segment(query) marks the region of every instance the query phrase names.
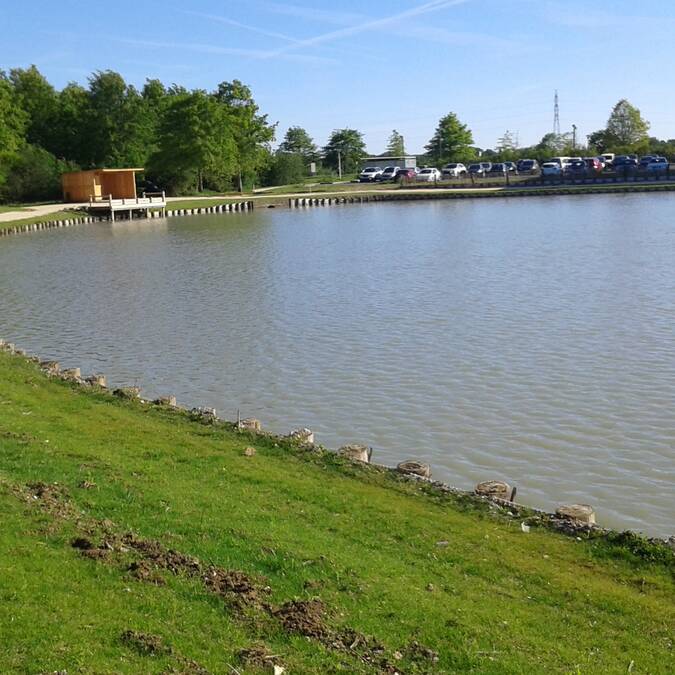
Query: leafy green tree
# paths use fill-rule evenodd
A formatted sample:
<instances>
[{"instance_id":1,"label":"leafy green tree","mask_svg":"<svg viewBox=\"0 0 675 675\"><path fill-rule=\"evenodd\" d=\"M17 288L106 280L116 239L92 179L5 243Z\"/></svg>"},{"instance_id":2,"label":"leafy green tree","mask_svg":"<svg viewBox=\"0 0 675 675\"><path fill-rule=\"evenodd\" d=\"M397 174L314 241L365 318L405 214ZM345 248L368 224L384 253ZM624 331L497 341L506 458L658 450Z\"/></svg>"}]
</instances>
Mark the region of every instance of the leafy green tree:
<instances>
[{"instance_id":1,"label":"leafy green tree","mask_svg":"<svg viewBox=\"0 0 675 675\"><path fill-rule=\"evenodd\" d=\"M17 101L27 116L26 139L29 143L39 145L48 150L53 148L54 136L59 132L54 123L57 111L57 94L54 88L33 64L29 69L12 69L9 76Z\"/></svg>"},{"instance_id":2,"label":"leafy green tree","mask_svg":"<svg viewBox=\"0 0 675 675\"><path fill-rule=\"evenodd\" d=\"M292 153L301 156L306 165L317 160L318 154L317 147L305 129L297 126L288 128L284 138L278 149L285 153Z\"/></svg>"},{"instance_id":3,"label":"leafy green tree","mask_svg":"<svg viewBox=\"0 0 675 675\"><path fill-rule=\"evenodd\" d=\"M85 131L87 120L88 100L87 91L78 84L70 83L58 94L56 115L54 125L58 132L53 138L51 150L57 157L72 160L85 169L92 166L89 159L90 153L88 146L89 140Z\"/></svg>"},{"instance_id":4,"label":"leafy green tree","mask_svg":"<svg viewBox=\"0 0 675 675\"><path fill-rule=\"evenodd\" d=\"M388 140L386 151L387 156L401 157L405 155L405 149L404 138L397 130L393 130Z\"/></svg>"},{"instance_id":5,"label":"leafy green tree","mask_svg":"<svg viewBox=\"0 0 675 675\"><path fill-rule=\"evenodd\" d=\"M127 85L121 75L112 71L96 72L89 81L87 120L86 129L91 148L89 160L92 165L113 167L143 165L147 159L148 149L151 145L153 128L147 116L149 108L144 99L133 86Z\"/></svg>"},{"instance_id":6,"label":"leafy green tree","mask_svg":"<svg viewBox=\"0 0 675 675\"><path fill-rule=\"evenodd\" d=\"M614 107L611 113L606 126L606 132L608 140L615 145L620 146L632 146L644 141L648 138L648 132L650 125L647 121L643 119L638 109L630 104L626 99L621 99Z\"/></svg>"},{"instance_id":7,"label":"leafy green tree","mask_svg":"<svg viewBox=\"0 0 675 675\"><path fill-rule=\"evenodd\" d=\"M428 156L431 161L439 165L452 161L459 162L468 162L474 157L472 146L474 142L471 131L466 125L461 123L455 113L450 112L440 120L433 136L425 148Z\"/></svg>"},{"instance_id":8,"label":"leafy green tree","mask_svg":"<svg viewBox=\"0 0 675 675\"><path fill-rule=\"evenodd\" d=\"M213 96L215 100L225 108L229 117L231 133L237 149L236 160L236 174L239 192L243 191L245 177L255 180L258 171L264 168L268 162L270 154L269 145L274 139L276 126L269 123L266 115L259 114L259 109L252 96L251 90L237 79L230 82L224 82L220 84Z\"/></svg>"},{"instance_id":9,"label":"leafy green tree","mask_svg":"<svg viewBox=\"0 0 675 675\"><path fill-rule=\"evenodd\" d=\"M150 162L150 170L153 176L159 177L171 193L195 189L202 191L207 183L219 190L225 189L239 164L238 150L230 128L230 121L226 109L204 91L198 90L188 93L171 96L160 122L158 148Z\"/></svg>"},{"instance_id":10,"label":"leafy green tree","mask_svg":"<svg viewBox=\"0 0 675 675\"><path fill-rule=\"evenodd\" d=\"M357 130L345 128L333 131L326 146L323 149L324 164L329 168L337 171L340 164L343 173L354 173L359 169L361 161L366 154L366 149L362 134Z\"/></svg>"},{"instance_id":11,"label":"leafy green tree","mask_svg":"<svg viewBox=\"0 0 675 675\"><path fill-rule=\"evenodd\" d=\"M16 151L20 148L24 141L26 127L29 121L26 113L16 102L16 97L11 83L0 70L0 189L1 191L10 170L9 165L15 155Z\"/></svg>"}]
</instances>

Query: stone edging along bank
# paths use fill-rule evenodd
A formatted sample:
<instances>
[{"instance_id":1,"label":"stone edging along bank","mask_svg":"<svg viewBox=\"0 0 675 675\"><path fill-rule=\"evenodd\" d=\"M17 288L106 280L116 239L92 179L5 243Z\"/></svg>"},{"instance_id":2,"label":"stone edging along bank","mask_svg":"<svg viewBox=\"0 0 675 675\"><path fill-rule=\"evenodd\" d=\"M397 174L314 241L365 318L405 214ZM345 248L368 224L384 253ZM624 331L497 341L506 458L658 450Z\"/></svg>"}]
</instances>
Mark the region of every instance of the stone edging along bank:
<instances>
[{"instance_id":1,"label":"stone edging along bank","mask_svg":"<svg viewBox=\"0 0 675 675\"><path fill-rule=\"evenodd\" d=\"M57 219L34 223L20 224L10 227L0 229L0 237L9 235L69 227L77 225L86 224L97 222L111 221L110 216L86 216L59 220ZM148 217L152 218L221 213L240 212L252 210L254 206L252 200L227 204L189 209L177 209L173 210L167 209L165 216L158 211L148 211ZM144 215L139 219L145 219Z\"/></svg>"},{"instance_id":2,"label":"stone edging along bank","mask_svg":"<svg viewBox=\"0 0 675 675\"><path fill-rule=\"evenodd\" d=\"M273 442L275 447L282 447L290 451L336 454L367 471L383 472L400 481L418 484L420 490L432 496L451 495L485 509L497 517L521 520L521 530L528 534L531 526L539 526L581 539L605 539L620 546L626 547L639 557L675 563L675 535L665 538L649 538L632 531L621 532L596 525L594 510L589 505L578 504L563 506L552 513L526 506L514 501L516 490L501 480L490 480L479 483L473 491L462 490L432 479L430 466L416 460L405 460L394 468L372 463L372 448L357 444L342 446L336 453L314 442L314 432L305 428L294 430L286 436L280 436L262 430L260 421L252 418L230 422L219 419L214 408L202 407L187 409L177 405L174 395L149 401L142 398L140 386L118 388L111 391L111 396L145 405L160 406L187 417L196 423L218 426L259 439ZM103 393L108 391L106 375L97 374L83 377L80 368L62 369L57 361L46 361L31 355L0 338L0 351L36 364L47 377L59 379L93 392ZM249 456L255 454L255 449L248 447L244 453Z\"/></svg>"}]
</instances>

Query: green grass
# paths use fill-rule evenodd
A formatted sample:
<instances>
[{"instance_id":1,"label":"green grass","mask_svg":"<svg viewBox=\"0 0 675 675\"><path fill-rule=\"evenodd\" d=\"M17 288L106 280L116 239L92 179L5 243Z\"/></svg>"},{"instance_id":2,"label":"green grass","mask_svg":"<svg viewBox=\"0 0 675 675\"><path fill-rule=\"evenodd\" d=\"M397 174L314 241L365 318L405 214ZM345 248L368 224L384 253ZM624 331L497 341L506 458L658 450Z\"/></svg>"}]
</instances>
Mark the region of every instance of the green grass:
<instances>
[{"instance_id":1,"label":"green grass","mask_svg":"<svg viewBox=\"0 0 675 675\"><path fill-rule=\"evenodd\" d=\"M0 221L0 229L7 229L19 225L24 225L52 221L58 221L71 219L85 215L82 211L78 211L73 209L64 209L64 210L40 216L35 216L9 221Z\"/></svg>"},{"instance_id":2,"label":"green grass","mask_svg":"<svg viewBox=\"0 0 675 675\"><path fill-rule=\"evenodd\" d=\"M360 646L340 651L324 641L286 632L271 612L259 607L239 608L208 591L198 578L161 570L166 585L158 586L134 579L127 571L129 552L114 554L102 562L85 558L69 544L75 536L101 537L102 527L120 534L130 531L223 569L240 570L272 589L267 602L277 607L291 599L321 598L327 608L326 625L337 631L347 627L376 638L386 649L385 656L405 673L626 673L671 673L675 619L675 584L672 555L643 542L641 556L631 552L636 542L570 538L539 527L523 534L519 519L493 515L472 499L443 495L379 469L352 464L328 452L308 453L272 437L239 435L227 426L192 422L185 413L120 399L44 376L32 362L0 353L0 673L53 672L140 673L191 672L185 665L190 659L213 673L253 672L239 661L238 650L261 644L292 673L381 672L358 657ZM45 509L40 499L24 499L20 491L35 481L58 485L64 496L55 509ZM166 651L148 655L121 640L128 629L160 637ZM438 661L414 657L413 641L438 652ZM246 446L255 446L256 456L243 456Z\"/></svg>"}]
</instances>

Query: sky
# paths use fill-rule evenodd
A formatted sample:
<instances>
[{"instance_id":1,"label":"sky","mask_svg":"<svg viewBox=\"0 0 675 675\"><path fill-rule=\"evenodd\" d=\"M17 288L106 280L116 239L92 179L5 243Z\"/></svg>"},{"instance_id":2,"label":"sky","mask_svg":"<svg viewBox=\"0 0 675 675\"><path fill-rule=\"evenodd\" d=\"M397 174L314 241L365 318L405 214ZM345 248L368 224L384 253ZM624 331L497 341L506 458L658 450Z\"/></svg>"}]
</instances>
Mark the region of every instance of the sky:
<instances>
[{"instance_id":1,"label":"sky","mask_svg":"<svg viewBox=\"0 0 675 675\"><path fill-rule=\"evenodd\" d=\"M319 146L325 144L332 130L347 127L362 131L370 153L380 154L393 128L404 135L407 152L421 153L442 116L453 111L472 131L477 146L494 147L507 130L516 135L521 146L534 144L553 128L553 92L558 89L562 132L576 125L579 139L604 126L615 102L627 97L651 124L652 136L675 138L675 89L670 85L674 63L675 2L664 0L642 3L631 0L433 0L390 0L386 2L282 0L118 0L112 4L69 0L0 0L0 70L35 65L59 89L71 81L85 84L92 71L109 69L121 73L128 82L140 88L147 77L211 91L221 81L239 79L250 87L259 106L277 126L277 140L281 140L289 126L304 126Z\"/></svg>"}]
</instances>

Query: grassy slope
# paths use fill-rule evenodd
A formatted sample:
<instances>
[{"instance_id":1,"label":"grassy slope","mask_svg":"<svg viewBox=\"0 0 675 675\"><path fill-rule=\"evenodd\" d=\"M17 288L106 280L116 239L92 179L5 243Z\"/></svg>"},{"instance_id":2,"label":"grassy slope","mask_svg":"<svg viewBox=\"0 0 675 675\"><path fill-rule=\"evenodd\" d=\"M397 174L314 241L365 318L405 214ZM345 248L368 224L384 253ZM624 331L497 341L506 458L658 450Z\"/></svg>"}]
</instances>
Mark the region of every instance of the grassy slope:
<instances>
[{"instance_id":1,"label":"grassy slope","mask_svg":"<svg viewBox=\"0 0 675 675\"><path fill-rule=\"evenodd\" d=\"M87 560L69 545L78 530L73 518L59 518L15 496L16 488L32 481L59 482L84 518L109 519L120 532L131 530L210 563L263 577L272 589L271 601L278 605L290 599L319 596L329 609L329 624L346 625L380 639L390 656L399 649L402 672L559 673L626 673L632 661L634 673L667 673L672 666L675 586L672 562L647 563L601 541L579 541L536 528L524 535L518 522L499 519L457 498L421 494L419 486L395 480L389 473L354 466L330 454L309 454L276 445L263 437L247 438L224 429L198 424L175 412L80 391L76 386L46 379L32 363L0 353L0 672L39 672L66 669L70 672L187 672L185 659L193 659L213 673L249 672L238 660L237 651L253 644L264 644L293 673L330 672L377 672L349 652L337 651L305 637L285 633L277 620L259 611L239 614L193 579L164 573L166 585L156 586L131 578L122 563ZM119 638L127 628L156 635L173 648L172 654L142 655ZM405 648L413 639L439 652L439 662L410 658ZM247 445L257 447L256 457L242 456ZM78 487L84 479L97 485L89 490Z\"/></svg>"}]
</instances>

